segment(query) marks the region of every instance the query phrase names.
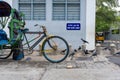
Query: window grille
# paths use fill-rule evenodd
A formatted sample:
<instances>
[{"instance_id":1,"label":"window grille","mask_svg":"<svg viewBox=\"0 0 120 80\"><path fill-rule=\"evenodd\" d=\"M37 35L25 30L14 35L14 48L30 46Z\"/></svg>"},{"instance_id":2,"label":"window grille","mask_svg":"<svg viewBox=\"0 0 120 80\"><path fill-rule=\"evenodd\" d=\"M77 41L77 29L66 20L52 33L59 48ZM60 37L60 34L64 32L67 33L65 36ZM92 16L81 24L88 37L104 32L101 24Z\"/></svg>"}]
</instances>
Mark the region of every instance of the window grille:
<instances>
[{"instance_id":1,"label":"window grille","mask_svg":"<svg viewBox=\"0 0 120 80\"><path fill-rule=\"evenodd\" d=\"M53 0L53 12L52 10L53 14L52 13L53 17L52 15L53 19L54 20L80 20L80 0Z\"/></svg>"},{"instance_id":2,"label":"window grille","mask_svg":"<svg viewBox=\"0 0 120 80\"><path fill-rule=\"evenodd\" d=\"M46 1L44 0L19 0L19 11L23 12L25 15L25 19L28 20L45 20L46 18Z\"/></svg>"}]
</instances>

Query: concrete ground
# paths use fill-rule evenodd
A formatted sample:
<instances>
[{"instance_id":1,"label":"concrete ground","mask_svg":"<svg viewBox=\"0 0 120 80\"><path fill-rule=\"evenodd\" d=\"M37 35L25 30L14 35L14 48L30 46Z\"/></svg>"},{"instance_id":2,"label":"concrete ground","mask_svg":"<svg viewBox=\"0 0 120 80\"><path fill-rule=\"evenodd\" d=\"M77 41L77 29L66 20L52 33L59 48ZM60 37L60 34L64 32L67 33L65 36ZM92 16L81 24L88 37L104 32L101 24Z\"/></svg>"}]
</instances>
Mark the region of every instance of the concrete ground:
<instances>
[{"instance_id":1,"label":"concrete ground","mask_svg":"<svg viewBox=\"0 0 120 80\"><path fill-rule=\"evenodd\" d=\"M120 80L120 63L119 65L120 57L118 56L114 56L110 55L108 51L103 51L102 54L101 54L96 57L89 57L79 56L81 55L75 56L76 57L72 60L68 59L60 63L51 63L45 60L46 59L37 55L39 54L33 54L29 56L26 56L23 60L19 61L15 61L10 58L5 60L0 60L0 80ZM36 52L34 53L39 53L37 52Z\"/></svg>"}]
</instances>

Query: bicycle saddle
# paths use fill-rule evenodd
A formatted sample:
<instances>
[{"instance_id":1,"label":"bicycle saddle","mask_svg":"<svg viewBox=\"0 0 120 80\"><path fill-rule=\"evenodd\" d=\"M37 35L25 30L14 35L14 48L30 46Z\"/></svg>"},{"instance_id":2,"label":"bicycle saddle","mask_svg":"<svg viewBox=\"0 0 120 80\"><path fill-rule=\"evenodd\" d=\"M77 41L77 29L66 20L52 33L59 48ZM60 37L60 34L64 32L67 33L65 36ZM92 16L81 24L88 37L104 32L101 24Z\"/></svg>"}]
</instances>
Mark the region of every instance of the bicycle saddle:
<instances>
[{"instance_id":1,"label":"bicycle saddle","mask_svg":"<svg viewBox=\"0 0 120 80\"><path fill-rule=\"evenodd\" d=\"M82 42L86 43L90 43L89 42L81 38Z\"/></svg>"},{"instance_id":2,"label":"bicycle saddle","mask_svg":"<svg viewBox=\"0 0 120 80\"><path fill-rule=\"evenodd\" d=\"M26 32L30 30L27 28L23 29L20 30L25 33Z\"/></svg>"}]
</instances>

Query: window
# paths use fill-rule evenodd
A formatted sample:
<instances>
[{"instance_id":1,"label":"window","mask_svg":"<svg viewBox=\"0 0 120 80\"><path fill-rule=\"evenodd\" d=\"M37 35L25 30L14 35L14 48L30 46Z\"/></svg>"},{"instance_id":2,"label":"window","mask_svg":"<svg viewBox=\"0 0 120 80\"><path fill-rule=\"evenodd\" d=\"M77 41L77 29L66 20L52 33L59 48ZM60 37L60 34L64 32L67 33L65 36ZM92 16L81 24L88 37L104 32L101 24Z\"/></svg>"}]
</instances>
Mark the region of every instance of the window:
<instances>
[{"instance_id":1,"label":"window","mask_svg":"<svg viewBox=\"0 0 120 80\"><path fill-rule=\"evenodd\" d=\"M65 4L63 3L59 4L61 3L57 4L57 3L52 5L54 6L53 9L53 20L65 20Z\"/></svg>"},{"instance_id":2,"label":"window","mask_svg":"<svg viewBox=\"0 0 120 80\"><path fill-rule=\"evenodd\" d=\"M19 0L19 11L23 12L25 15L25 19L28 20L45 20L46 18L46 1L44 0Z\"/></svg>"},{"instance_id":3,"label":"window","mask_svg":"<svg viewBox=\"0 0 120 80\"><path fill-rule=\"evenodd\" d=\"M53 0L53 15L52 13L53 17L52 15L53 19L54 20L80 20L80 0Z\"/></svg>"}]
</instances>

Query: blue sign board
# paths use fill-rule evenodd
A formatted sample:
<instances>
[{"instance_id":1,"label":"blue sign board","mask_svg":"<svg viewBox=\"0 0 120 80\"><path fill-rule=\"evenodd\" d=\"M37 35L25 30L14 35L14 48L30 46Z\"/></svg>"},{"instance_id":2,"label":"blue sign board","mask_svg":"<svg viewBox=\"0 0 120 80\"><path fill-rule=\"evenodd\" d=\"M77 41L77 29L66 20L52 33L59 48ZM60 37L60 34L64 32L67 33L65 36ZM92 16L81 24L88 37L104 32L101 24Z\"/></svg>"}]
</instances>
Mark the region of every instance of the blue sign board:
<instances>
[{"instance_id":1,"label":"blue sign board","mask_svg":"<svg viewBox=\"0 0 120 80\"><path fill-rule=\"evenodd\" d=\"M80 30L81 28L81 27L80 23L67 23L66 28L68 30Z\"/></svg>"}]
</instances>

